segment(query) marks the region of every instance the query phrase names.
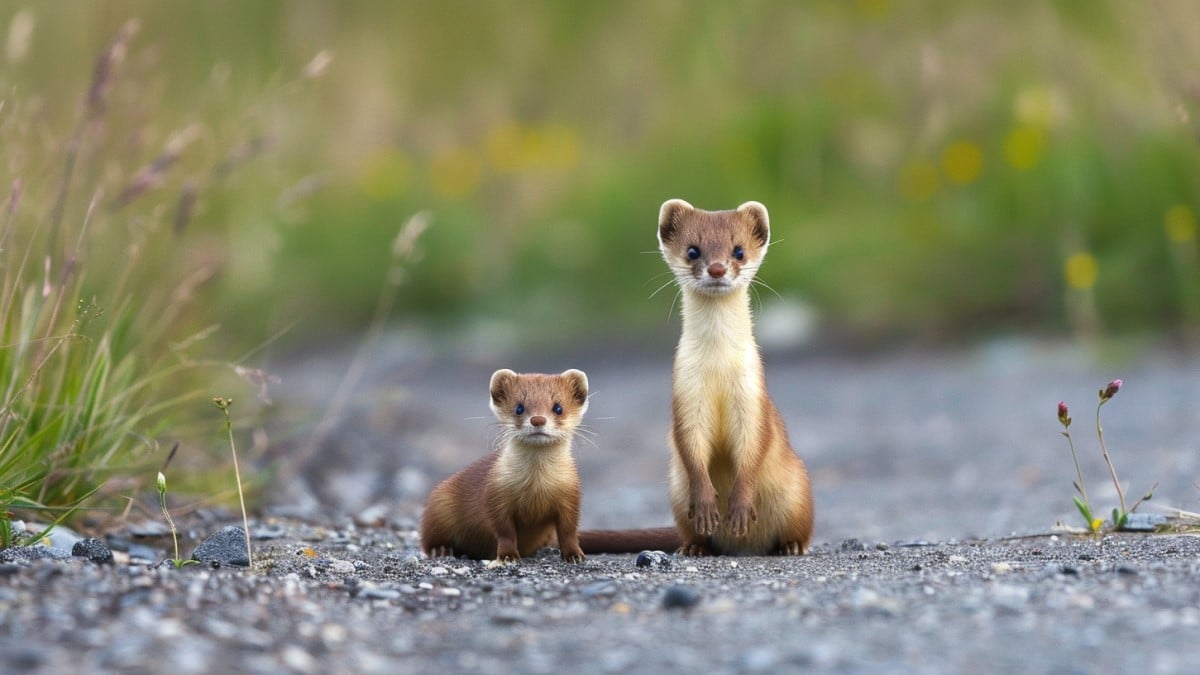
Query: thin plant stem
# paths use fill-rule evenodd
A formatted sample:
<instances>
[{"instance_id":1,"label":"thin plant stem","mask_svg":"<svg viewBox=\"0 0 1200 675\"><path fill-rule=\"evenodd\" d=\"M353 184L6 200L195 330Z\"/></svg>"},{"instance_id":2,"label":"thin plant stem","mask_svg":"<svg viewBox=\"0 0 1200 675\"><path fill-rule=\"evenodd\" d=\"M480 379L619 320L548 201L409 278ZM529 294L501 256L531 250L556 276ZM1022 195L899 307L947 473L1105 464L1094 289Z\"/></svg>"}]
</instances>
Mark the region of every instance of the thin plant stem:
<instances>
[{"instance_id":1,"label":"thin plant stem","mask_svg":"<svg viewBox=\"0 0 1200 675\"><path fill-rule=\"evenodd\" d=\"M1087 494L1083 476L1077 457L1077 454L1073 444L1073 440L1068 431L1063 431L1063 436L1067 438L1075 467L1077 472L1077 477L1078 481L1077 485L1083 499L1084 503L1090 507L1090 501Z\"/></svg>"},{"instance_id":2,"label":"thin plant stem","mask_svg":"<svg viewBox=\"0 0 1200 675\"><path fill-rule=\"evenodd\" d=\"M227 407L232 403L232 400L219 397L214 397L214 402L222 411L225 415L226 425L235 471L235 476L244 529L246 537L247 559L250 567L254 566L253 561L248 520L238 462L231 420Z\"/></svg>"},{"instance_id":3,"label":"thin plant stem","mask_svg":"<svg viewBox=\"0 0 1200 675\"><path fill-rule=\"evenodd\" d=\"M159 489L161 509L170 529L172 535L174 550L174 558L177 562L180 558L176 526L168 511L165 489Z\"/></svg>"},{"instance_id":4,"label":"thin plant stem","mask_svg":"<svg viewBox=\"0 0 1200 675\"><path fill-rule=\"evenodd\" d=\"M1096 416L1096 425L1097 433L1103 456L1106 463L1118 495L1122 515L1128 513L1125 500L1123 489L1118 478L1106 447L1103 431L1100 420L1100 412L1103 405L1109 399L1102 399L1097 407Z\"/></svg>"}]
</instances>

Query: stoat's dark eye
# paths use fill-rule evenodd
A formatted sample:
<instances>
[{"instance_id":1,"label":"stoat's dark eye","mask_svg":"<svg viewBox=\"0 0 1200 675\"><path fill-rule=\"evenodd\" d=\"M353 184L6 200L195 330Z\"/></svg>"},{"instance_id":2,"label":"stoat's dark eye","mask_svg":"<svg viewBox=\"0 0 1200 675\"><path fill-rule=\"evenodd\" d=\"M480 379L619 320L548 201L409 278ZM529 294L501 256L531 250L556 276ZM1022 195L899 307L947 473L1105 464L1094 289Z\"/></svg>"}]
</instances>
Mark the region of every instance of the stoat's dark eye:
<instances>
[{"instance_id":1,"label":"stoat's dark eye","mask_svg":"<svg viewBox=\"0 0 1200 675\"><path fill-rule=\"evenodd\" d=\"M557 403L555 403L552 409L555 414L559 415L563 414L563 409L561 405Z\"/></svg>"},{"instance_id":2,"label":"stoat's dark eye","mask_svg":"<svg viewBox=\"0 0 1200 675\"><path fill-rule=\"evenodd\" d=\"M733 254L734 258L740 261L744 259L744 251L743 247L739 245L734 247Z\"/></svg>"},{"instance_id":3,"label":"stoat's dark eye","mask_svg":"<svg viewBox=\"0 0 1200 675\"><path fill-rule=\"evenodd\" d=\"M697 260L700 256L700 251L698 247L694 246L690 246L687 251L689 260Z\"/></svg>"},{"instance_id":4,"label":"stoat's dark eye","mask_svg":"<svg viewBox=\"0 0 1200 675\"><path fill-rule=\"evenodd\" d=\"M515 414L519 416L524 414L525 410L525 406L522 404L518 404L515 409Z\"/></svg>"}]
</instances>

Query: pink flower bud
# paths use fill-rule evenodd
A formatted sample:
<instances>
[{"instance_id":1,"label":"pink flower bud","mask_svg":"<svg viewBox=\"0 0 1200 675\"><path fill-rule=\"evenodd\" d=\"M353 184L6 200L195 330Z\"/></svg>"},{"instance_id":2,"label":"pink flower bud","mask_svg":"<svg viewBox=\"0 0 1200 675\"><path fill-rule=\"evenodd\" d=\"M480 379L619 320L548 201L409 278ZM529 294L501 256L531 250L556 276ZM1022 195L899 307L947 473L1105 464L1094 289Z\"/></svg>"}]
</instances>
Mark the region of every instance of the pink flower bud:
<instances>
[{"instance_id":1,"label":"pink flower bud","mask_svg":"<svg viewBox=\"0 0 1200 675\"><path fill-rule=\"evenodd\" d=\"M1068 406L1064 402L1060 401L1058 404L1058 418L1060 422L1065 428L1070 426L1072 420L1069 416Z\"/></svg>"},{"instance_id":2,"label":"pink flower bud","mask_svg":"<svg viewBox=\"0 0 1200 675\"><path fill-rule=\"evenodd\" d=\"M1122 379L1115 379L1109 383L1105 389L1100 391L1099 394L1101 401L1106 401L1112 398L1119 391L1123 384Z\"/></svg>"}]
</instances>

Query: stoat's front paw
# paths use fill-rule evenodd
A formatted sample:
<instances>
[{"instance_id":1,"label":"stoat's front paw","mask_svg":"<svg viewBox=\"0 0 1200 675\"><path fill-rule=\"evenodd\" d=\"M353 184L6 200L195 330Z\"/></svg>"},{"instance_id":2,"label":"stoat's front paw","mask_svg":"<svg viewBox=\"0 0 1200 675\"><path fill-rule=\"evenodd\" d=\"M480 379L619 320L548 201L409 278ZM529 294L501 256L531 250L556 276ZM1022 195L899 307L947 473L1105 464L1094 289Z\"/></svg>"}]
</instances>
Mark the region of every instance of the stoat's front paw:
<instances>
[{"instance_id":1,"label":"stoat's front paw","mask_svg":"<svg viewBox=\"0 0 1200 675\"><path fill-rule=\"evenodd\" d=\"M743 537L747 535L751 523L757 521L757 513L753 504L731 504L728 515L727 526L730 533L736 537Z\"/></svg>"},{"instance_id":2,"label":"stoat's front paw","mask_svg":"<svg viewBox=\"0 0 1200 675\"><path fill-rule=\"evenodd\" d=\"M689 510L688 517L697 533L706 536L713 534L717 529L720 523L720 514L715 498L695 500Z\"/></svg>"}]
</instances>

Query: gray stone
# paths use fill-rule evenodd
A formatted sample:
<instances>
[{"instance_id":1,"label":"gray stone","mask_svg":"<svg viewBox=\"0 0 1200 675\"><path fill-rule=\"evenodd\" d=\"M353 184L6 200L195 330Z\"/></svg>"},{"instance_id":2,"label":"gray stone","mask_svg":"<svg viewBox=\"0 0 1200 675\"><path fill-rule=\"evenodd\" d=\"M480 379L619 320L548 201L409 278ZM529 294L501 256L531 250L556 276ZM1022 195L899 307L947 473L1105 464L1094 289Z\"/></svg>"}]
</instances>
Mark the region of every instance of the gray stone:
<instances>
[{"instance_id":1,"label":"gray stone","mask_svg":"<svg viewBox=\"0 0 1200 675\"><path fill-rule=\"evenodd\" d=\"M244 530L239 526L229 525L212 534L195 549L191 558L205 564L220 566L230 566L245 567L249 566L247 543Z\"/></svg>"}]
</instances>

